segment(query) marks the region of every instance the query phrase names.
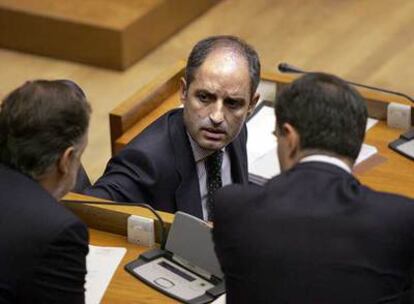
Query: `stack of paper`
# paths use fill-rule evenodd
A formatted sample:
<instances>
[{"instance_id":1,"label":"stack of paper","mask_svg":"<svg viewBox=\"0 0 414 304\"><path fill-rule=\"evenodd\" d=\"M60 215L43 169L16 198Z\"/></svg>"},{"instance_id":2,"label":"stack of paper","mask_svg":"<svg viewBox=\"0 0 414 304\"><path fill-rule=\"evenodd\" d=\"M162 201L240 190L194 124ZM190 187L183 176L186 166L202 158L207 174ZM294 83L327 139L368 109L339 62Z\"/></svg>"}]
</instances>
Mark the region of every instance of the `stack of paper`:
<instances>
[{"instance_id":1,"label":"stack of paper","mask_svg":"<svg viewBox=\"0 0 414 304\"><path fill-rule=\"evenodd\" d=\"M249 179L258 184L262 184L267 180L280 173L280 169L277 154L277 143L276 139L272 133L275 129L275 121L274 108L264 104L260 106L260 110L247 122L248 133L247 152L248 155ZM360 163L377 153L377 148L366 144L363 144L359 155L357 159L356 164ZM377 120L369 118L366 129L367 130L376 124Z\"/></svg>"},{"instance_id":2,"label":"stack of paper","mask_svg":"<svg viewBox=\"0 0 414 304\"><path fill-rule=\"evenodd\" d=\"M224 294L222 295L212 302L210 303L213 304L226 304L226 294Z\"/></svg>"},{"instance_id":3,"label":"stack of paper","mask_svg":"<svg viewBox=\"0 0 414 304\"><path fill-rule=\"evenodd\" d=\"M113 275L126 252L126 248L118 247L101 247L89 245L89 252L86 259L87 271L85 289L86 289L85 298L85 304L96 304L100 303Z\"/></svg>"}]
</instances>

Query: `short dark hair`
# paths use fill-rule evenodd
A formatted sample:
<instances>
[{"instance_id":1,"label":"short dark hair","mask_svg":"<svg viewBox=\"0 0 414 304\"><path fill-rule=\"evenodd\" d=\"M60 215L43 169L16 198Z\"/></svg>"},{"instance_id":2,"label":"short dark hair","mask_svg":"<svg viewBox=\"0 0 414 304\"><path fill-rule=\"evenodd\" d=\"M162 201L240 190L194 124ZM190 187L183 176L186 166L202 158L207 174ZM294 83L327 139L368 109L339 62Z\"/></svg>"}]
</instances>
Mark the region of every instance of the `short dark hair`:
<instances>
[{"instance_id":1,"label":"short dark hair","mask_svg":"<svg viewBox=\"0 0 414 304\"><path fill-rule=\"evenodd\" d=\"M241 39L237 37L228 35L223 35L221 36L212 36L199 41L193 48L188 58L185 73L185 78L188 88L194 79L194 75L196 71L203 63L208 55L214 50L221 48L231 48L245 58L247 62L249 70L251 95L252 97L256 91L260 80L260 71L261 67L259 58L257 53L251 46Z\"/></svg>"},{"instance_id":2,"label":"short dark hair","mask_svg":"<svg viewBox=\"0 0 414 304\"><path fill-rule=\"evenodd\" d=\"M12 92L3 100L0 110L0 162L21 172L35 179L46 171L53 163L57 161L63 152L72 145L76 146L87 132L91 110L90 106L86 99L85 95L78 85L68 80L56 80L52 81L42 80L34 80L26 83Z\"/></svg>"},{"instance_id":3,"label":"short dark hair","mask_svg":"<svg viewBox=\"0 0 414 304\"><path fill-rule=\"evenodd\" d=\"M367 116L367 108L360 94L343 80L333 75L322 73L309 73L293 82L281 91L276 98L275 111L279 130L283 131L282 127L284 123L289 123L295 128L300 137L300 146L302 150L314 149L350 158L355 161L358 155L364 139Z\"/></svg>"}]
</instances>

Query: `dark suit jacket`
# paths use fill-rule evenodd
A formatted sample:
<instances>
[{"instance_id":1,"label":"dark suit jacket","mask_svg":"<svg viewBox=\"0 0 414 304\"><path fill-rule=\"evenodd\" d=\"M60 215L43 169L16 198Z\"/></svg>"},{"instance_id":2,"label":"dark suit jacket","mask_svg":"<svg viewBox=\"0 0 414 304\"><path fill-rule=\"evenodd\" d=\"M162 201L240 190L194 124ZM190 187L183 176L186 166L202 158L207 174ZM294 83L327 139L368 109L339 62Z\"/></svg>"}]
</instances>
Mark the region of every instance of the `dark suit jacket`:
<instances>
[{"instance_id":1,"label":"dark suit jacket","mask_svg":"<svg viewBox=\"0 0 414 304\"><path fill-rule=\"evenodd\" d=\"M37 182L23 175L0 164L0 291L0 303L84 303L84 279L86 272L85 258L88 251L88 233L85 225L76 217L47 193Z\"/></svg>"},{"instance_id":2,"label":"dark suit jacket","mask_svg":"<svg viewBox=\"0 0 414 304\"><path fill-rule=\"evenodd\" d=\"M414 260L414 201L401 196L377 192L363 186L351 175L336 166L324 163L313 162L300 164L271 180L263 187L247 186L231 186L220 189L215 198L215 220L213 232L218 257L226 277L227 303L307 303L311 304L370 303L400 303L400 298L411 285L410 271Z\"/></svg>"},{"instance_id":3,"label":"dark suit jacket","mask_svg":"<svg viewBox=\"0 0 414 304\"><path fill-rule=\"evenodd\" d=\"M198 178L193 154L183 121L183 109L176 109L165 114L153 123L134 139L117 155L110 160L104 174L92 187L85 191L86 194L122 202L143 203L148 203L158 210L174 213L179 210L193 215L202 218L202 209ZM237 138L229 146L233 183L248 183L246 143L247 139L246 128L244 127Z\"/></svg>"}]
</instances>

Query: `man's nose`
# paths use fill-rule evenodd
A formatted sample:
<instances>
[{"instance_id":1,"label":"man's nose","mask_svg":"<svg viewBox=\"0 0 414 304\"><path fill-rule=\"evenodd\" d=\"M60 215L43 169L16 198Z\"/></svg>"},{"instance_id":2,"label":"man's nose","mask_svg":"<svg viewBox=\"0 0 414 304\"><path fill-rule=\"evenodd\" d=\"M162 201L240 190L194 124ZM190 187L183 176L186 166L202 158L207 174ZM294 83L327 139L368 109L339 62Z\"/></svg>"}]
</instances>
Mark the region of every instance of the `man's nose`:
<instances>
[{"instance_id":1,"label":"man's nose","mask_svg":"<svg viewBox=\"0 0 414 304\"><path fill-rule=\"evenodd\" d=\"M211 109L209 117L212 123L216 125L221 124L224 120L224 112L223 102L219 100L220 101L217 101L213 104L211 105Z\"/></svg>"}]
</instances>

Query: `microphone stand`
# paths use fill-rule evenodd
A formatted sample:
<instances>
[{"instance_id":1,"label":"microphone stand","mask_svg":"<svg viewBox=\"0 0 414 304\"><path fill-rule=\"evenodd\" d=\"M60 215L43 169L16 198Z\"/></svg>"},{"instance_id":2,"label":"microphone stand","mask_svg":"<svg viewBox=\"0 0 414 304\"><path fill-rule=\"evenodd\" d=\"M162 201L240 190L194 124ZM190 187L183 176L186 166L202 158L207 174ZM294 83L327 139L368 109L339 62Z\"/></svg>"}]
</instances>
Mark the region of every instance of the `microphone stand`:
<instances>
[{"instance_id":1,"label":"microphone stand","mask_svg":"<svg viewBox=\"0 0 414 304\"><path fill-rule=\"evenodd\" d=\"M399 149L399 146L405 143L413 141L414 144L414 127L411 127L409 130L400 135L400 138L390 143L388 146L393 150L404 156L414 160L414 147L412 152L408 152L404 150ZM345 80L348 84L369 89L382 92L399 96L403 97L413 103L414 103L414 99L406 94L390 90L353 82ZM278 70L283 73L289 73L304 74L311 73L286 63L280 63L278 66Z\"/></svg>"}]
</instances>

